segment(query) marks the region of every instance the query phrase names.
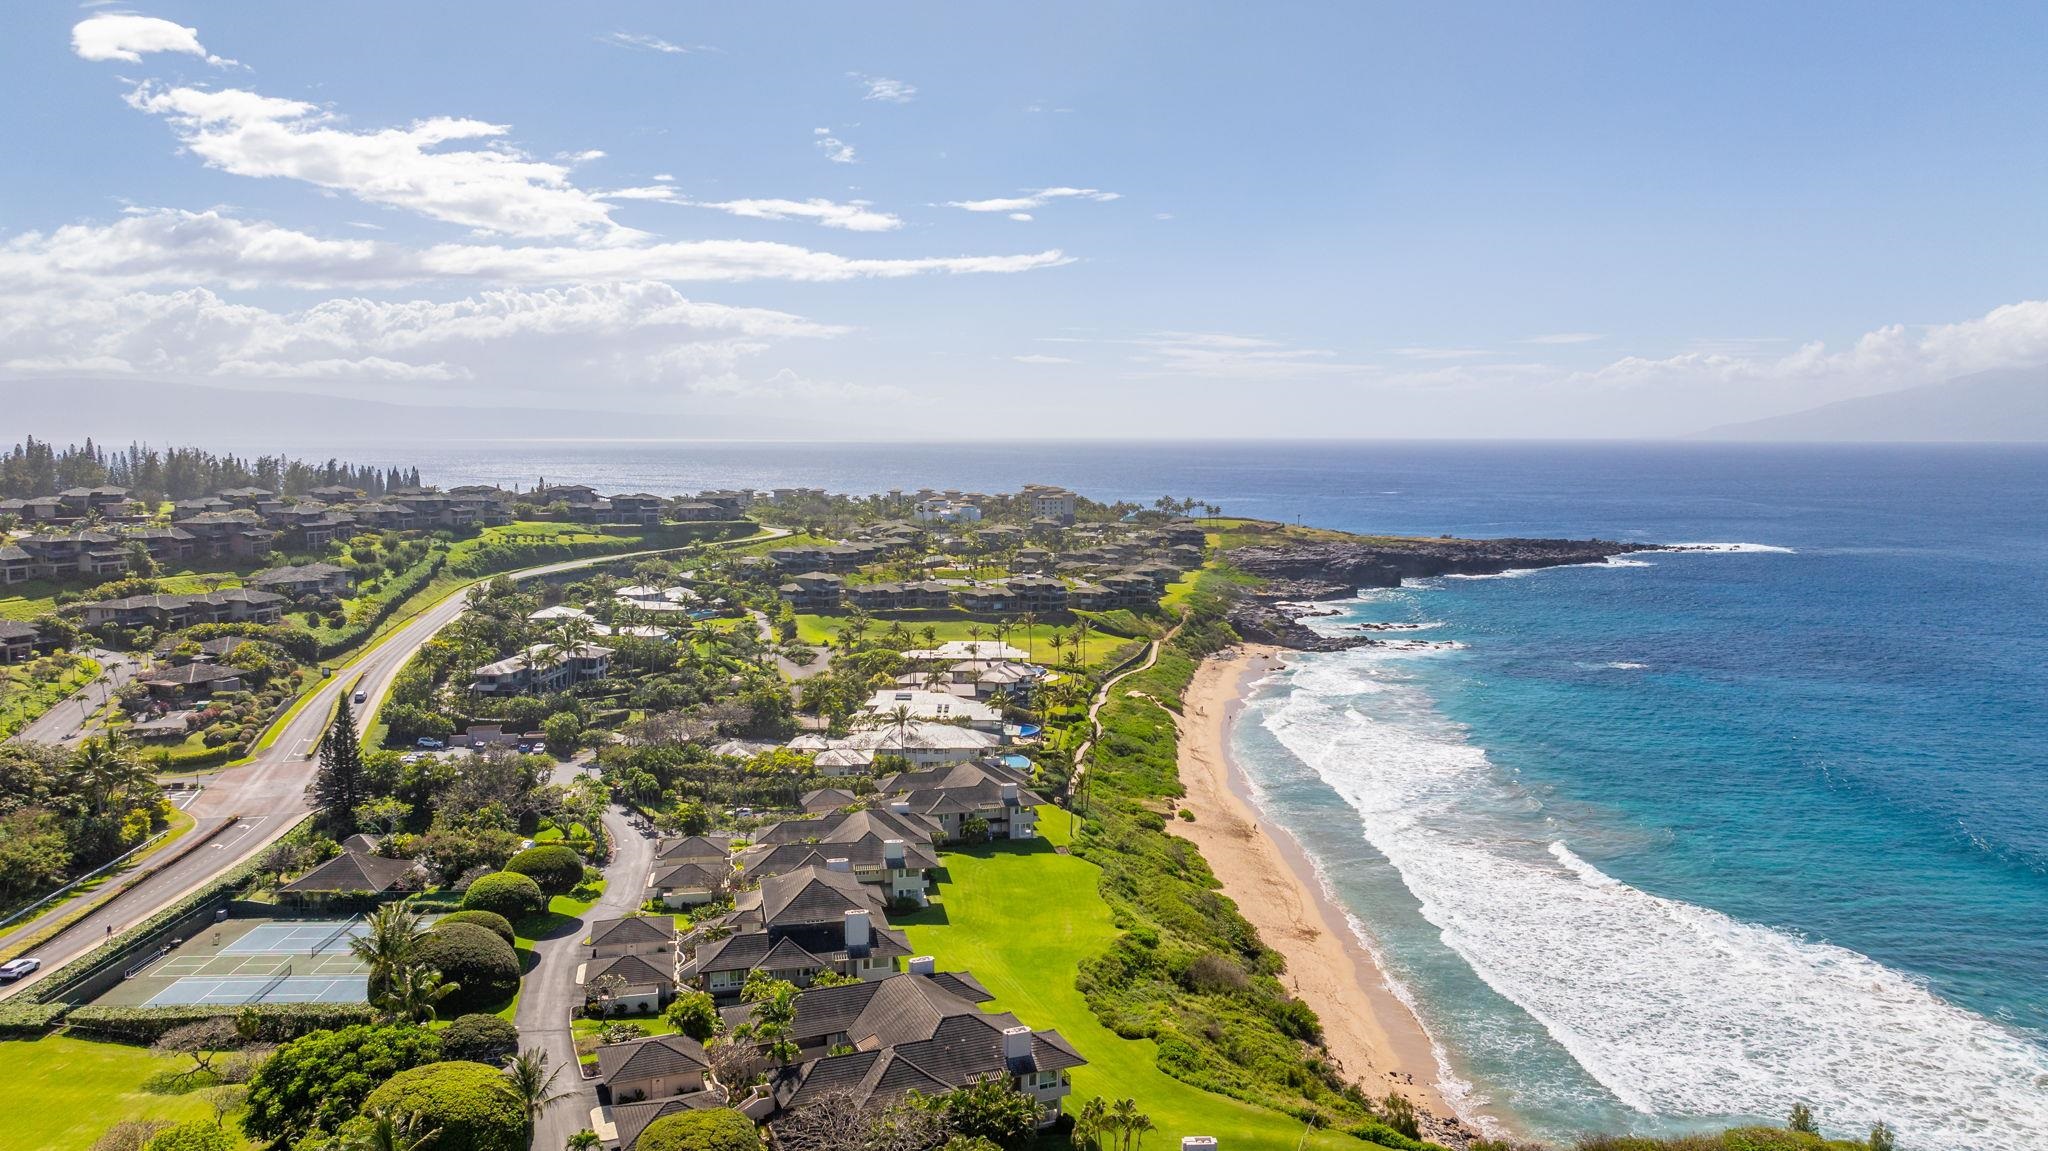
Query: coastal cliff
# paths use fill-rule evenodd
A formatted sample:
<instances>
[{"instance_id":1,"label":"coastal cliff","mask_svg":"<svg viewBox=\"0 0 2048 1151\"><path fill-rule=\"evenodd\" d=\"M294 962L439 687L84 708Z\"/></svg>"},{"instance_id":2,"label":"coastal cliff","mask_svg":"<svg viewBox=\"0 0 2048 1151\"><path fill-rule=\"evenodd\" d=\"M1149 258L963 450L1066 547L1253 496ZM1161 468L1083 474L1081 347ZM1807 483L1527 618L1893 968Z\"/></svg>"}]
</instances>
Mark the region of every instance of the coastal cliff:
<instances>
[{"instance_id":1,"label":"coastal cliff","mask_svg":"<svg viewBox=\"0 0 2048 1151\"><path fill-rule=\"evenodd\" d=\"M1404 580L1449 575L1490 575L1508 571L1605 562L1618 555L1663 549L1656 545L1597 540L1363 537L1339 539L1291 540L1238 547L1225 552L1229 565L1261 581L1229 609L1230 624L1246 640L1308 651L1340 650L1379 642L1367 636L1335 637L1318 634L1298 621L1315 610L1301 605L1351 597L1362 589L1399 587Z\"/></svg>"}]
</instances>

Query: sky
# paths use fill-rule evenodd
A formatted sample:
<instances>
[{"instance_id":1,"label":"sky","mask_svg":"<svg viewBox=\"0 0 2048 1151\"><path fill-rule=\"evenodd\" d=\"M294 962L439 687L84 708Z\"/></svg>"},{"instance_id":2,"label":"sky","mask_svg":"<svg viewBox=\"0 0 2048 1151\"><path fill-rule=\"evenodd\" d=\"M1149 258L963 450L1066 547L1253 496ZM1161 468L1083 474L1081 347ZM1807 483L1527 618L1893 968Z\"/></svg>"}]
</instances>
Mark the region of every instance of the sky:
<instances>
[{"instance_id":1,"label":"sky","mask_svg":"<svg viewBox=\"0 0 2048 1151\"><path fill-rule=\"evenodd\" d=\"M0 378L161 380L427 404L585 410L584 435L632 434L625 412L774 421L793 412L861 437L1207 436L1656 437L1989 370L2048 362L2048 6L2033 4L1520 4L549 5L498 3L14 5L0 47Z\"/></svg>"}]
</instances>

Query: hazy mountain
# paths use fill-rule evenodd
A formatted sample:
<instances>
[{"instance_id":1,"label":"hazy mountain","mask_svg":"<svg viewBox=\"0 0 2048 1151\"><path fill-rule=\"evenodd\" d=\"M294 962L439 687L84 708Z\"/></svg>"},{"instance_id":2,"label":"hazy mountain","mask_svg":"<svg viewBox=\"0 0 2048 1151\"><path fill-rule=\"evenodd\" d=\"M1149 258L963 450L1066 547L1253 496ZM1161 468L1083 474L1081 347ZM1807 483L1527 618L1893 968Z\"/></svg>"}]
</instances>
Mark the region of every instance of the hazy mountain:
<instances>
[{"instance_id":1,"label":"hazy mountain","mask_svg":"<svg viewBox=\"0 0 2048 1151\"><path fill-rule=\"evenodd\" d=\"M723 437L796 438L831 435L828 426L787 416L784 404L756 419L539 409L415 406L300 391L253 391L124 379L107 380L0 380L0 442L12 443L27 435L58 442L77 442L89 436L103 443L147 442L245 450L260 448L318 453L330 445L457 440L548 439L645 439Z\"/></svg>"},{"instance_id":2,"label":"hazy mountain","mask_svg":"<svg viewBox=\"0 0 2048 1151\"><path fill-rule=\"evenodd\" d=\"M1881 441L1960 442L1979 441L2048 441L2048 366L1983 372L1936 384L1831 403L1786 415L1707 429L1691 438L1788 442Z\"/></svg>"}]
</instances>

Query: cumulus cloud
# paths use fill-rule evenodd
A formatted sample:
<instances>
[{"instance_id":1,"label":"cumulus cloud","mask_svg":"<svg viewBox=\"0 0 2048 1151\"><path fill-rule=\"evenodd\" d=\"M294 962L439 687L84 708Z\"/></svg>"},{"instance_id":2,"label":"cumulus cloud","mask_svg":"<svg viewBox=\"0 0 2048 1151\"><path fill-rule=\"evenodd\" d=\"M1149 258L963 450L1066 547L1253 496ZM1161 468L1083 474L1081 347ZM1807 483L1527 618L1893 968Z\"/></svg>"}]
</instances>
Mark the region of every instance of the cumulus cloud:
<instances>
[{"instance_id":1,"label":"cumulus cloud","mask_svg":"<svg viewBox=\"0 0 2048 1151\"><path fill-rule=\"evenodd\" d=\"M197 29L157 18L124 13L99 13L79 22L72 28L72 49L80 57L88 61L140 63L144 54L166 52L197 56L216 66L230 66L235 62L208 53L199 41Z\"/></svg>"},{"instance_id":2,"label":"cumulus cloud","mask_svg":"<svg viewBox=\"0 0 2048 1151\"><path fill-rule=\"evenodd\" d=\"M9 350L0 368L17 372L89 371L179 376L434 382L485 379L522 387L595 375L603 381L672 379L693 372L730 372L739 362L789 339L831 338L847 330L771 309L744 308L693 300L660 283L621 283L535 291L499 290L453 300L330 299L301 310L285 311L232 302L203 287L176 291L0 296L0 346Z\"/></svg>"},{"instance_id":3,"label":"cumulus cloud","mask_svg":"<svg viewBox=\"0 0 2048 1151\"><path fill-rule=\"evenodd\" d=\"M401 208L486 233L538 239L578 239L628 243L639 235L611 221L607 202L571 184L566 165L533 159L501 142L508 127L473 119L439 117L415 121L409 127L366 131L345 129L334 115L309 103L236 89L212 91L144 83L129 94L128 102L137 109L166 118L186 148L213 167L249 177L291 179L350 194L365 202ZM459 142L482 142L469 147L447 147Z\"/></svg>"},{"instance_id":4,"label":"cumulus cloud","mask_svg":"<svg viewBox=\"0 0 2048 1151\"><path fill-rule=\"evenodd\" d=\"M1050 187L1032 191L1013 197L947 202L944 206L982 213L1023 213L1042 208L1053 201L1063 199L1078 199L1095 202L1108 202L1121 198L1119 193L1089 188Z\"/></svg>"},{"instance_id":5,"label":"cumulus cloud","mask_svg":"<svg viewBox=\"0 0 2048 1151\"><path fill-rule=\"evenodd\" d=\"M866 89L863 100L900 104L909 103L915 99L918 91L916 87L906 82L886 77L865 75L858 73L847 73Z\"/></svg>"},{"instance_id":6,"label":"cumulus cloud","mask_svg":"<svg viewBox=\"0 0 2048 1151\"><path fill-rule=\"evenodd\" d=\"M694 206L722 211L740 217L774 221L809 220L825 227L864 232L892 231L902 227L902 220L890 213L874 210L869 201L859 200L841 203L821 198L802 200L766 198L762 199L742 199L720 202L686 201Z\"/></svg>"}]
</instances>

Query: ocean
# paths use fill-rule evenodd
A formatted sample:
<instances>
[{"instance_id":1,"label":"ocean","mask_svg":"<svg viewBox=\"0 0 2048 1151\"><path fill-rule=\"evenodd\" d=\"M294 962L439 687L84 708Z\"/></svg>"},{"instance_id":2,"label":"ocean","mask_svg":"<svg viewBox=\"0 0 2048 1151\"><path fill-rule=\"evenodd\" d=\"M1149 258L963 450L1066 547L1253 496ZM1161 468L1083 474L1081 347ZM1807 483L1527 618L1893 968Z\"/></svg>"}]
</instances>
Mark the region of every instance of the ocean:
<instances>
[{"instance_id":1,"label":"ocean","mask_svg":"<svg viewBox=\"0 0 2048 1151\"><path fill-rule=\"evenodd\" d=\"M1363 595L1317 626L1387 623L1400 646L1302 658L1256 688L1232 748L1268 817L1293 832L1439 1044L1444 1071L1468 1106L1518 1132L1561 1142L1584 1130L1678 1131L1749 1119L1779 1122L1794 1100L1812 1105L1828 1132L1859 1136L1883 1118L1910 1148L2018 1151L2048 1146L2048 462L2048 449L2011 447L1762 447L1699 445L1235 444L537 444L452 446L377 462L418 462L434 482L573 480L617 490L806 485L861 492L905 485L1005 490L1027 481L1061 482L1100 499L1188 496L1243 514L1366 531L1610 538L1718 546L1496 578L1432 580Z\"/></svg>"}]
</instances>

